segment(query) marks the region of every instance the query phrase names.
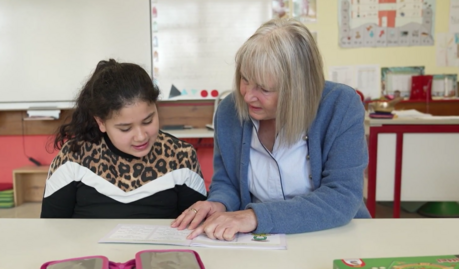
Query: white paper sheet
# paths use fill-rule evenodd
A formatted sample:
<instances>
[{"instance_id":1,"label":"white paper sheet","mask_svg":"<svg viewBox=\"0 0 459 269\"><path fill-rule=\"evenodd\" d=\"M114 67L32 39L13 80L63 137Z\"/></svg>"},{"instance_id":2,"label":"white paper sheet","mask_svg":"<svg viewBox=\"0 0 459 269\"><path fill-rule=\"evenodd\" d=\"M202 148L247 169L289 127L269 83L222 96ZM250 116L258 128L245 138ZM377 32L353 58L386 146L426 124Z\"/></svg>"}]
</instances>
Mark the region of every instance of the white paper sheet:
<instances>
[{"instance_id":1,"label":"white paper sheet","mask_svg":"<svg viewBox=\"0 0 459 269\"><path fill-rule=\"evenodd\" d=\"M449 32L452 33L459 33L459 0L450 0L450 6L449 13L450 11L449 18Z\"/></svg>"},{"instance_id":2,"label":"white paper sheet","mask_svg":"<svg viewBox=\"0 0 459 269\"><path fill-rule=\"evenodd\" d=\"M363 93L365 99L370 99L379 98L381 94L380 87L380 65L356 65L354 66L333 66L329 68L329 80L335 82L346 84Z\"/></svg>"},{"instance_id":3,"label":"white paper sheet","mask_svg":"<svg viewBox=\"0 0 459 269\"><path fill-rule=\"evenodd\" d=\"M333 81L334 82L345 84L355 88L356 84L355 82L354 67L352 66L333 66L329 68L329 80Z\"/></svg>"},{"instance_id":4,"label":"white paper sheet","mask_svg":"<svg viewBox=\"0 0 459 269\"><path fill-rule=\"evenodd\" d=\"M437 66L459 66L458 44L459 34L447 33L436 33L436 58Z\"/></svg>"},{"instance_id":5,"label":"white paper sheet","mask_svg":"<svg viewBox=\"0 0 459 269\"><path fill-rule=\"evenodd\" d=\"M355 77L356 75L355 81L357 82L356 89L363 93L365 98L374 99L379 98L381 94L380 89L380 83L381 79L380 78L381 74L379 65L360 65L355 67L356 72L355 73Z\"/></svg>"},{"instance_id":6,"label":"white paper sheet","mask_svg":"<svg viewBox=\"0 0 459 269\"><path fill-rule=\"evenodd\" d=\"M119 224L98 242L100 243L125 243L148 244L161 244L170 245L193 246L209 247L230 248L242 248L265 249L287 249L285 234L262 234L258 235L249 233L245 234L241 233L237 234L234 240L230 241L226 241L210 239L206 235L202 234L190 241L185 238L192 232L189 230L180 230L162 225L149 225L127 224Z\"/></svg>"}]
</instances>

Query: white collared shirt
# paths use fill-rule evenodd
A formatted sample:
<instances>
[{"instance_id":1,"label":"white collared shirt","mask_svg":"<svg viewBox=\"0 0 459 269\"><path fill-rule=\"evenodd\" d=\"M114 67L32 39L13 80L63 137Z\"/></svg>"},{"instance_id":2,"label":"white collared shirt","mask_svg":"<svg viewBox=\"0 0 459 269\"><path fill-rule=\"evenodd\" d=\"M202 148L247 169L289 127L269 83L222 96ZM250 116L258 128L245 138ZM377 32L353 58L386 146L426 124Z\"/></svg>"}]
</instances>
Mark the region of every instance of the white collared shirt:
<instances>
[{"instance_id":1,"label":"white collared shirt","mask_svg":"<svg viewBox=\"0 0 459 269\"><path fill-rule=\"evenodd\" d=\"M263 146L258 137L259 121L252 119L253 124L254 124L251 141L250 158L248 176L249 187L252 197L252 202L261 202L287 200L299 195L305 195L313 190L313 185L309 175L310 173L310 163L308 160L308 152L307 141L302 139L290 147L280 146L278 137L276 137L272 153Z\"/></svg>"}]
</instances>

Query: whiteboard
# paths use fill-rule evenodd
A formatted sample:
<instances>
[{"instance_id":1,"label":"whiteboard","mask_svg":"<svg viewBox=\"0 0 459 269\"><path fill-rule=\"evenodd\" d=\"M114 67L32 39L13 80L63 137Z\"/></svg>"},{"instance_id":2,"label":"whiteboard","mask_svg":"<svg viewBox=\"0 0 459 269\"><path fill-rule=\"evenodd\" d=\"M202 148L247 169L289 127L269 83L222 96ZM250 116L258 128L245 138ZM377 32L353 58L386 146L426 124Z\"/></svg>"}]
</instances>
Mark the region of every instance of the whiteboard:
<instances>
[{"instance_id":1,"label":"whiteboard","mask_svg":"<svg viewBox=\"0 0 459 269\"><path fill-rule=\"evenodd\" d=\"M152 0L152 10L153 64L153 73L161 91L160 99L168 99L172 84L184 95L190 99L201 98L200 92L205 90L208 94L207 98L211 97L210 92L216 90L220 93L232 88L235 68L235 54L241 46L261 25L272 17L272 0Z\"/></svg>"},{"instance_id":2,"label":"whiteboard","mask_svg":"<svg viewBox=\"0 0 459 269\"><path fill-rule=\"evenodd\" d=\"M150 18L150 0L25 0L0 0L0 109L11 109L32 106L43 103L48 106L54 103L71 105L100 60L112 58L118 61L136 63L143 67L148 73L152 75L152 64Z\"/></svg>"}]
</instances>

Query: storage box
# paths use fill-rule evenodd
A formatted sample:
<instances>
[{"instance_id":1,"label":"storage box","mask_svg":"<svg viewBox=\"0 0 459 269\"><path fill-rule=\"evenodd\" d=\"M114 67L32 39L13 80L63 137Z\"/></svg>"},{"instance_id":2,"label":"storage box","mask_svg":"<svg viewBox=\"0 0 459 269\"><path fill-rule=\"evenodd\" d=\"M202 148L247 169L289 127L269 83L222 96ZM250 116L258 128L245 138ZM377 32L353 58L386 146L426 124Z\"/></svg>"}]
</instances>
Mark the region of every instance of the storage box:
<instances>
[{"instance_id":1,"label":"storage box","mask_svg":"<svg viewBox=\"0 0 459 269\"><path fill-rule=\"evenodd\" d=\"M43 198L44 191L48 170L48 166L27 166L17 169L13 170L14 199L15 206L18 206L25 202L41 202Z\"/></svg>"},{"instance_id":2,"label":"storage box","mask_svg":"<svg viewBox=\"0 0 459 269\"><path fill-rule=\"evenodd\" d=\"M447 255L443 256L430 256L408 257L379 258L353 259L348 259L334 260L333 265L333 269L349 269L353 268L370 269L459 269L459 255Z\"/></svg>"}]
</instances>

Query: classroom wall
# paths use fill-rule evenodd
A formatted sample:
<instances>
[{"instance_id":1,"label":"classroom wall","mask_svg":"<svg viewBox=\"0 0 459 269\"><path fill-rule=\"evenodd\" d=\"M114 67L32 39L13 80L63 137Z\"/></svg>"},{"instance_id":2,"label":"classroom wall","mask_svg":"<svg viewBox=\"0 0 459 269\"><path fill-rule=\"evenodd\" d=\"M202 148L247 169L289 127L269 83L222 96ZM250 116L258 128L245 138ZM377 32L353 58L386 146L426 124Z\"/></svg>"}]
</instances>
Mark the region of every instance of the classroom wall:
<instances>
[{"instance_id":1,"label":"classroom wall","mask_svg":"<svg viewBox=\"0 0 459 269\"><path fill-rule=\"evenodd\" d=\"M425 72L429 74L458 73L458 67L436 67L435 46L421 47L394 47L362 48L351 48L343 49L338 46L338 0L318 0L318 22L306 24L311 30L318 32L318 44L323 56L325 67L324 71L328 78L328 67L332 66L349 65L378 64L382 67L407 66L422 65L426 67ZM0 136L0 182L12 182L12 170L19 167L32 164L25 156L23 152L23 141L21 136ZM56 153L48 153L45 148L49 136L26 136L24 141L26 153L41 162L45 165L49 165ZM449 4L449 0L438 0L436 3L435 32L447 32L448 24ZM205 167L203 170L206 181L210 181L211 176L212 158L212 153L210 149L204 149L198 152L198 157L201 165Z\"/></svg>"},{"instance_id":2,"label":"classroom wall","mask_svg":"<svg viewBox=\"0 0 459 269\"><path fill-rule=\"evenodd\" d=\"M324 60L324 71L328 79L328 71L330 66L356 65L377 64L381 67L412 66L425 66L425 74L459 74L459 67L440 67L436 66L436 46L393 47L361 48L340 48L338 44L338 0L317 0L318 19L317 23L310 23L306 24L311 31L316 31L318 35L318 45ZM449 0L437 0L434 25L435 33L443 33L448 32L449 15Z\"/></svg>"},{"instance_id":3,"label":"classroom wall","mask_svg":"<svg viewBox=\"0 0 459 269\"><path fill-rule=\"evenodd\" d=\"M0 136L0 147L1 151L0 158L0 183L12 183L12 171L17 168L27 165L35 165L29 161L24 152L29 156L32 157L44 165L49 165L54 157L56 153L49 153L46 149L46 145L51 136L46 135L36 135L32 136L24 136L24 140L22 136Z\"/></svg>"}]
</instances>

